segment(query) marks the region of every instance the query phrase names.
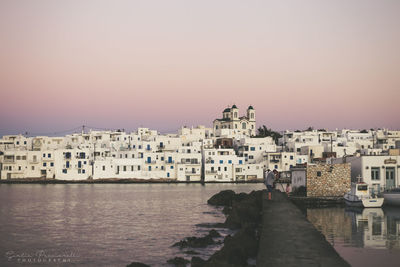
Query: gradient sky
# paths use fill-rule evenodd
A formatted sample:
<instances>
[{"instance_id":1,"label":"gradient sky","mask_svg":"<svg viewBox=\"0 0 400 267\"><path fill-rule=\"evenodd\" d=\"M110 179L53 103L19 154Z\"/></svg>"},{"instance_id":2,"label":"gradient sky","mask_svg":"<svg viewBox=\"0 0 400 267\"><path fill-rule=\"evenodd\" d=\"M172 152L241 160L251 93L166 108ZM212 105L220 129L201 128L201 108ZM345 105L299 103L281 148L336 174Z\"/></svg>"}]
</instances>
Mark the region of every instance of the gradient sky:
<instances>
[{"instance_id":1,"label":"gradient sky","mask_svg":"<svg viewBox=\"0 0 400 267\"><path fill-rule=\"evenodd\" d=\"M0 134L24 132L41 133L73 128L83 124L96 127L134 129L143 126L171 133L183 125L191 126L200 124L211 126L214 118L221 117L224 108L235 103L243 114L250 103L256 108L257 125L264 124L276 130L314 128L370 128L385 127L400 130L400 1L350 0L323 1L319 0L267 1L206 0L196 1L182 0L104 1L98 0L38 1L0 0Z\"/></svg>"}]
</instances>

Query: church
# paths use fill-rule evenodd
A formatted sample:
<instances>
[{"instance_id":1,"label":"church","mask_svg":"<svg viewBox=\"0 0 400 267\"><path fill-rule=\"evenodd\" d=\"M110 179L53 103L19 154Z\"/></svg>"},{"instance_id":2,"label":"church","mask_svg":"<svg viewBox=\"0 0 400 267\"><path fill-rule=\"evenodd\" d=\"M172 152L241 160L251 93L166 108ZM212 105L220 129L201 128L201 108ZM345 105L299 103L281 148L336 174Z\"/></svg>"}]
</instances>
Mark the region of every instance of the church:
<instances>
[{"instance_id":1,"label":"church","mask_svg":"<svg viewBox=\"0 0 400 267\"><path fill-rule=\"evenodd\" d=\"M246 116L239 117L239 110L235 104L230 108L224 109L222 119L215 119L213 123L213 127L215 132L222 129L231 129L233 134L240 134L252 136L256 136L256 130L255 109L251 106L248 107Z\"/></svg>"}]
</instances>

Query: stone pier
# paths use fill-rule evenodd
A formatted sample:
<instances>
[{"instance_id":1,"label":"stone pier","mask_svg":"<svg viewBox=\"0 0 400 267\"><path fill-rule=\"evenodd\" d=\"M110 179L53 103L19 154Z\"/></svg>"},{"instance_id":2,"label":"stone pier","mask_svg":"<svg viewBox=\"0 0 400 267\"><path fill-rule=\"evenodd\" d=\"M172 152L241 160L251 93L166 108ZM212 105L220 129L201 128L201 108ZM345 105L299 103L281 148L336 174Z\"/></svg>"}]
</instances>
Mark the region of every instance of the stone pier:
<instances>
[{"instance_id":1,"label":"stone pier","mask_svg":"<svg viewBox=\"0 0 400 267\"><path fill-rule=\"evenodd\" d=\"M313 226L293 203L287 198L286 194L274 191L272 200L268 202L266 194L263 201L263 223L257 259L257 267L300 266L339 267L350 266L335 250L328 242L322 234L318 231Z\"/></svg>"}]
</instances>

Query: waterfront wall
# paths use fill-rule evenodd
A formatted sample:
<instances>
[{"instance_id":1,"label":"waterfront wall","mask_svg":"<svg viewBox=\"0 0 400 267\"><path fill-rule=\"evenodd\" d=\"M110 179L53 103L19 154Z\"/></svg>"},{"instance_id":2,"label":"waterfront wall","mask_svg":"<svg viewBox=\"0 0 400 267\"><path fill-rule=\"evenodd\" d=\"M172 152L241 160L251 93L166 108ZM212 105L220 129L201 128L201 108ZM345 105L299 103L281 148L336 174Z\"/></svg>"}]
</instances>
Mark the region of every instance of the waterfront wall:
<instances>
[{"instance_id":1,"label":"waterfront wall","mask_svg":"<svg viewBox=\"0 0 400 267\"><path fill-rule=\"evenodd\" d=\"M307 173L306 177L307 181L307 197L343 197L346 192L350 191L351 181L351 166L347 163L342 164L338 164L330 165L332 164L309 165L307 168Z\"/></svg>"}]
</instances>

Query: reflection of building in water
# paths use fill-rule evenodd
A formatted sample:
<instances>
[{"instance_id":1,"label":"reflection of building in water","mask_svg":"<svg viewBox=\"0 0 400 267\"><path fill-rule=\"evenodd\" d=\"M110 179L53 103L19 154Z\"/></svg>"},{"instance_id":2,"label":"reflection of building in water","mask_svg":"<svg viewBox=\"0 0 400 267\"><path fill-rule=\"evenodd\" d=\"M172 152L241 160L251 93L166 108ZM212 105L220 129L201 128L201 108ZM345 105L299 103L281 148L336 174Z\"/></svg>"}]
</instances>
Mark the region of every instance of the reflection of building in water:
<instances>
[{"instance_id":1,"label":"reflection of building in water","mask_svg":"<svg viewBox=\"0 0 400 267\"><path fill-rule=\"evenodd\" d=\"M378 249L400 249L400 209L392 207L385 207L384 210L380 208L351 209L335 208L313 209L307 209L307 218L325 237L333 246L336 242L343 242L353 247L364 247Z\"/></svg>"},{"instance_id":2,"label":"reflection of building in water","mask_svg":"<svg viewBox=\"0 0 400 267\"><path fill-rule=\"evenodd\" d=\"M324 235L328 242L334 245L336 238L341 238L346 243L350 242L353 238L352 237L352 221L350 217L345 214L343 208L329 208L325 209L307 209L307 219Z\"/></svg>"},{"instance_id":3,"label":"reflection of building in water","mask_svg":"<svg viewBox=\"0 0 400 267\"><path fill-rule=\"evenodd\" d=\"M400 209L392 207L388 208L384 209L386 219L387 235L387 239L386 246L387 248L400 249Z\"/></svg>"},{"instance_id":4,"label":"reflection of building in water","mask_svg":"<svg viewBox=\"0 0 400 267\"><path fill-rule=\"evenodd\" d=\"M376 249L383 248L396 249L400 249L400 210L396 208L386 208L383 210L380 208L375 208L373 209L369 208L363 210L362 214L357 214L356 217L358 228L364 232L364 235L363 239L365 247L376 248Z\"/></svg>"},{"instance_id":5,"label":"reflection of building in water","mask_svg":"<svg viewBox=\"0 0 400 267\"><path fill-rule=\"evenodd\" d=\"M356 215L356 219L357 229L361 230L364 234L363 237L364 247L377 248L386 248L386 223L384 219L385 218L383 210L380 208L365 208L362 212Z\"/></svg>"}]
</instances>

